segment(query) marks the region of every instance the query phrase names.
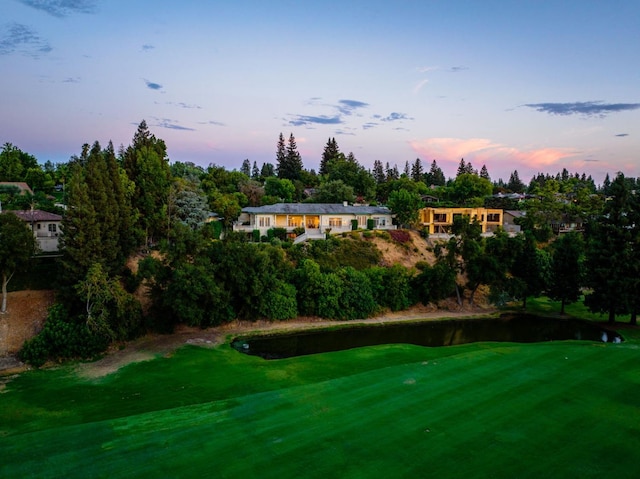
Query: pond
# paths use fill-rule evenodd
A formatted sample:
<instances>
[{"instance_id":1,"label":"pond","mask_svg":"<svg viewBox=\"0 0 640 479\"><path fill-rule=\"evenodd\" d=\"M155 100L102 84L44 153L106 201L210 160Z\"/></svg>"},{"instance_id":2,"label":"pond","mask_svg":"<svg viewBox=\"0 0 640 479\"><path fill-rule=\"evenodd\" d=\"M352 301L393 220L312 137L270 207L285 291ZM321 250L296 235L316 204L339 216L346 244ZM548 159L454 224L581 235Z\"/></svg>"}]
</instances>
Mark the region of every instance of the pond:
<instances>
[{"instance_id":1,"label":"pond","mask_svg":"<svg viewBox=\"0 0 640 479\"><path fill-rule=\"evenodd\" d=\"M477 342L517 342L524 343L566 340L581 340L603 342L621 342L620 335L597 324L583 320L551 318L525 314L509 314L494 318L476 318L433 320L421 322L406 322L363 324L329 330L313 330L290 333L276 333L268 335L238 337L232 341L231 346L242 353L259 356L268 359L277 359L384 344L410 344L431 347L447 346Z\"/></svg>"}]
</instances>

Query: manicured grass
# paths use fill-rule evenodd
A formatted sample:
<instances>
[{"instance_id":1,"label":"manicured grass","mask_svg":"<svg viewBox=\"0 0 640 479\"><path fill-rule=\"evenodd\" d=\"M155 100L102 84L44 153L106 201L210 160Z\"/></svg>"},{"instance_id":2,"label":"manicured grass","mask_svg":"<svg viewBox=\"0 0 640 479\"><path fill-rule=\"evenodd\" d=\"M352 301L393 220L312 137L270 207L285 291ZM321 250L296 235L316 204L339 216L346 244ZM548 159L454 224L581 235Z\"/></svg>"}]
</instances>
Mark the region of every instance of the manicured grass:
<instances>
[{"instance_id":1,"label":"manicured grass","mask_svg":"<svg viewBox=\"0 0 640 479\"><path fill-rule=\"evenodd\" d=\"M424 348L406 345L382 346L274 361L243 355L224 346L212 350L186 347L169 357L131 365L110 376L93 380L79 378L72 367L26 373L10 382L0 397L0 477L251 477L272 478L474 477L635 478L640 476L640 408L636 407L640 391L639 343L633 340L618 345L572 341L534 344L484 343L441 348Z\"/></svg>"}]
</instances>

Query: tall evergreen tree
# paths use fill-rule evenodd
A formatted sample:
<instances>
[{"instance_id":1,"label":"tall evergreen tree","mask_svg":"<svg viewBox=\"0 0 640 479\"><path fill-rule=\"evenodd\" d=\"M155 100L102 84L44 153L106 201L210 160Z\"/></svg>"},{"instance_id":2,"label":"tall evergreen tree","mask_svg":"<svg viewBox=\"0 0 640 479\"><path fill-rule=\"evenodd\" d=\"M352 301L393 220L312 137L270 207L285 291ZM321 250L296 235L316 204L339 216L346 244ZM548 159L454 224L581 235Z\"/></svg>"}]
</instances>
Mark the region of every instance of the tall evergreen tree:
<instances>
[{"instance_id":1,"label":"tall evergreen tree","mask_svg":"<svg viewBox=\"0 0 640 479\"><path fill-rule=\"evenodd\" d=\"M165 143L151 134L144 119L138 127L133 139L133 143L123 152L123 164L128 177L136 185L132 199L133 208L139 212L137 226L145 239L146 244L153 243L154 238L163 232L167 226L166 213L167 200L171 183L171 173Z\"/></svg>"},{"instance_id":2,"label":"tall evergreen tree","mask_svg":"<svg viewBox=\"0 0 640 479\"><path fill-rule=\"evenodd\" d=\"M435 186L444 186L446 183L446 179L442 170L437 164L436 160L433 160L429 171L426 175L426 182L428 186L434 185Z\"/></svg>"},{"instance_id":3,"label":"tall evergreen tree","mask_svg":"<svg viewBox=\"0 0 640 479\"><path fill-rule=\"evenodd\" d=\"M411 169L408 160L405 163L404 169L403 172L404 176L409 177L411 176Z\"/></svg>"},{"instance_id":4,"label":"tall evergreen tree","mask_svg":"<svg viewBox=\"0 0 640 479\"><path fill-rule=\"evenodd\" d=\"M547 293L551 299L561 302L561 309L560 314L565 314L565 305L575 302L579 299L584 278L582 257L584 249L582 238L577 232L571 232L559 237L553 244L553 253L551 267L551 274L549 287Z\"/></svg>"},{"instance_id":5,"label":"tall evergreen tree","mask_svg":"<svg viewBox=\"0 0 640 479\"><path fill-rule=\"evenodd\" d=\"M269 177L275 176L275 168L273 164L271 163L263 163L260 173L260 177L264 180Z\"/></svg>"},{"instance_id":6,"label":"tall evergreen tree","mask_svg":"<svg viewBox=\"0 0 640 479\"><path fill-rule=\"evenodd\" d=\"M420 158L416 158L416 159L412 166L411 173L411 177L415 182L422 181L423 179L424 170Z\"/></svg>"},{"instance_id":7,"label":"tall evergreen tree","mask_svg":"<svg viewBox=\"0 0 640 479\"><path fill-rule=\"evenodd\" d=\"M383 166L381 161L377 160L374 160L373 170L372 174L375 180L378 185L385 182L386 178Z\"/></svg>"},{"instance_id":8,"label":"tall evergreen tree","mask_svg":"<svg viewBox=\"0 0 640 479\"><path fill-rule=\"evenodd\" d=\"M251 172L251 179L254 180L259 180L260 178L260 171L258 168L257 163L258 162L254 161L253 166Z\"/></svg>"},{"instance_id":9,"label":"tall evergreen tree","mask_svg":"<svg viewBox=\"0 0 640 479\"><path fill-rule=\"evenodd\" d=\"M483 165L480 171L480 177L485 179L489 181L491 181L486 165Z\"/></svg>"},{"instance_id":10,"label":"tall evergreen tree","mask_svg":"<svg viewBox=\"0 0 640 479\"><path fill-rule=\"evenodd\" d=\"M519 175L517 170L515 170L511 173L507 188L514 193L523 193L526 187L524 183L520 180Z\"/></svg>"},{"instance_id":11,"label":"tall evergreen tree","mask_svg":"<svg viewBox=\"0 0 640 479\"><path fill-rule=\"evenodd\" d=\"M456 177L460 175L468 172L467 165L463 157L460 161L456 174Z\"/></svg>"},{"instance_id":12,"label":"tall evergreen tree","mask_svg":"<svg viewBox=\"0 0 640 479\"><path fill-rule=\"evenodd\" d=\"M337 157L340 153L337 143L335 138L329 138L326 145L325 145L320 164L319 173L320 175L324 175L328 174L327 166L330 161Z\"/></svg>"},{"instance_id":13,"label":"tall evergreen tree","mask_svg":"<svg viewBox=\"0 0 640 479\"><path fill-rule=\"evenodd\" d=\"M281 152L280 150L283 139L282 134L278 143L278 157L279 161L277 168L278 177L282 179L288 179L293 181L300 180L303 167L302 160L297 148L297 146L294 135L291 133L286 146L284 158L280 159Z\"/></svg>"},{"instance_id":14,"label":"tall evergreen tree","mask_svg":"<svg viewBox=\"0 0 640 479\"><path fill-rule=\"evenodd\" d=\"M594 221L588 223L585 231L586 247L587 285L592 291L585 296L585 304L593 312L608 314L608 321L614 324L616 315L631 313L639 292L630 288L631 284L637 285L633 276L635 272L633 245L637 241L634 237L636 227L632 223L635 217L633 209L632 195L624 175L620 172L610 186L611 199L605 203L603 213Z\"/></svg>"},{"instance_id":15,"label":"tall evergreen tree","mask_svg":"<svg viewBox=\"0 0 640 479\"><path fill-rule=\"evenodd\" d=\"M280 175L280 170L286 163L286 144L284 136L282 132L280 132L277 143L276 150L276 157L275 170L279 177Z\"/></svg>"},{"instance_id":16,"label":"tall evergreen tree","mask_svg":"<svg viewBox=\"0 0 640 479\"><path fill-rule=\"evenodd\" d=\"M247 177L251 177L251 164L249 160L250 159L244 159L240 169L240 172L246 175Z\"/></svg>"}]
</instances>

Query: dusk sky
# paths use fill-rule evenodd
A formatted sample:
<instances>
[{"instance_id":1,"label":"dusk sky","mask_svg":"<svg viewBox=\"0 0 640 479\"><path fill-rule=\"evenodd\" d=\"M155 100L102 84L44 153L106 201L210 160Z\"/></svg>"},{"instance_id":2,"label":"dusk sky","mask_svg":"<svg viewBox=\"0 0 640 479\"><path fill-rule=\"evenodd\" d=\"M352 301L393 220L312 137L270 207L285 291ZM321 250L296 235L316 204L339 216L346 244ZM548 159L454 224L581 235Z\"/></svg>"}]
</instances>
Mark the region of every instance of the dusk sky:
<instances>
[{"instance_id":1,"label":"dusk sky","mask_svg":"<svg viewBox=\"0 0 640 479\"><path fill-rule=\"evenodd\" d=\"M600 184L606 173L640 177L640 0L492 1L406 1L161 0L0 0L0 143L9 142L43 161L63 162L80 153L83 142L129 146L139 122L145 118L152 133L166 142L171 161L190 161L206 167L209 163L239 169L243 160L274 163L278 133L295 136L305 167L317 169L325 143L333 136L344 153L351 152L368 169L376 159L400 168L419 157L427 167L435 159L447 177L453 177L462 157L478 169L485 163L492 179L507 179L514 169L527 184L534 173L587 172Z\"/></svg>"}]
</instances>

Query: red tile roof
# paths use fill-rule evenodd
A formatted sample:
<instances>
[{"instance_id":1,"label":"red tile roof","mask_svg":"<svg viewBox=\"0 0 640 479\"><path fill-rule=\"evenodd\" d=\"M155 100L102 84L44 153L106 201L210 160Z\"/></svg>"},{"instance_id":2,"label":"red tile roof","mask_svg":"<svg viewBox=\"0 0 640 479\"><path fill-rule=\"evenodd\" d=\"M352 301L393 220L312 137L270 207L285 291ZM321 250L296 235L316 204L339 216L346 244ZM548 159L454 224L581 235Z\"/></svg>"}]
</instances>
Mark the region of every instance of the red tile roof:
<instances>
[{"instance_id":1,"label":"red tile roof","mask_svg":"<svg viewBox=\"0 0 640 479\"><path fill-rule=\"evenodd\" d=\"M16 211L10 211L15 214L20 218L27 222L54 221L62 221L62 216L57 214L44 211L40 210L18 210Z\"/></svg>"}]
</instances>

